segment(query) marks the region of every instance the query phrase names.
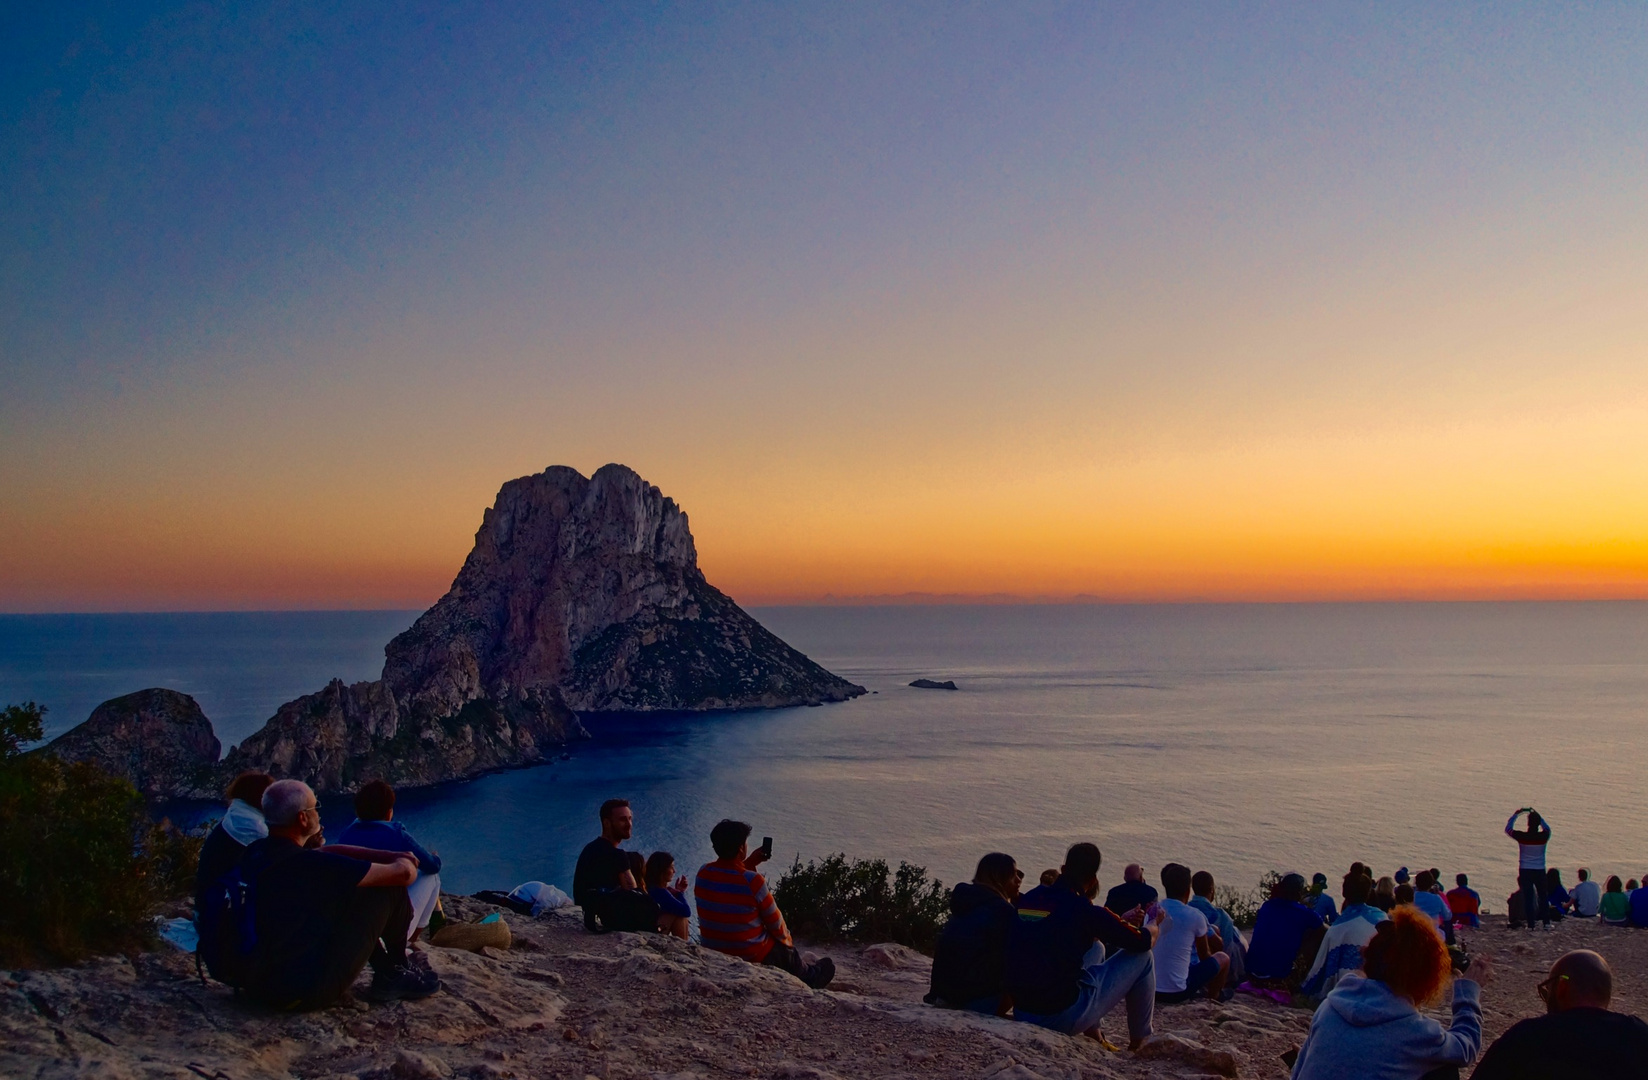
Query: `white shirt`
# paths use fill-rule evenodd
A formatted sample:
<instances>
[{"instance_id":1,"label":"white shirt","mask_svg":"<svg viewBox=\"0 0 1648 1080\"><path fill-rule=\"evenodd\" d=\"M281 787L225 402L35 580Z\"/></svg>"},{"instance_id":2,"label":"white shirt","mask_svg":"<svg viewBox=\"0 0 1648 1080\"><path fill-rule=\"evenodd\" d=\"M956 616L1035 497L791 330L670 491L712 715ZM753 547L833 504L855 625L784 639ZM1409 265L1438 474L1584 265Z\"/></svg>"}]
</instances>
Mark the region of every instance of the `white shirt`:
<instances>
[{"instance_id":1,"label":"white shirt","mask_svg":"<svg viewBox=\"0 0 1648 1080\"><path fill-rule=\"evenodd\" d=\"M1594 917L1599 913L1602 889L1599 883L1592 878L1575 885L1571 891L1571 895L1575 902L1576 914L1585 917Z\"/></svg>"},{"instance_id":2,"label":"white shirt","mask_svg":"<svg viewBox=\"0 0 1648 1080\"><path fill-rule=\"evenodd\" d=\"M1161 902L1167 916L1162 926L1154 949L1158 991L1169 993L1181 992L1186 989L1191 965L1198 960L1196 941L1209 933L1209 922L1201 912L1185 903L1174 899L1168 899Z\"/></svg>"}]
</instances>

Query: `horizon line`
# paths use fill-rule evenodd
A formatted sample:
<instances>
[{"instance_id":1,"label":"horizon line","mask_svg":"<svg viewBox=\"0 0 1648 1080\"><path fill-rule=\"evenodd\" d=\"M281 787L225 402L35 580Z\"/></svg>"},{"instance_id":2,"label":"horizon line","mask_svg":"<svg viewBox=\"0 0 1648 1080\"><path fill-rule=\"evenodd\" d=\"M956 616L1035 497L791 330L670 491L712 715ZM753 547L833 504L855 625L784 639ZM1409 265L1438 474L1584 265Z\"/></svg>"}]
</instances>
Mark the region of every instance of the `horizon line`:
<instances>
[{"instance_id":1,"label":"horizon line","mask_svg":"<svg viewBox=\"0 0 1648 1080\"><path fill-rule=\"evenodd\" d=\"M1563 604L1646 603L1648 595L1356 595L1301 597L1250 597L1204 596L1160 597L992 593L983 594L909 592L880 594L826 595L803 598L767 598L735 602L746 608L954 607L1069 607L1272 606L1432 604ZM426 612L434 604L420 606L250 607L181 607L36 610L0 610L0 618L167 615L358 614Z\"/></svg>"}]
</instances>

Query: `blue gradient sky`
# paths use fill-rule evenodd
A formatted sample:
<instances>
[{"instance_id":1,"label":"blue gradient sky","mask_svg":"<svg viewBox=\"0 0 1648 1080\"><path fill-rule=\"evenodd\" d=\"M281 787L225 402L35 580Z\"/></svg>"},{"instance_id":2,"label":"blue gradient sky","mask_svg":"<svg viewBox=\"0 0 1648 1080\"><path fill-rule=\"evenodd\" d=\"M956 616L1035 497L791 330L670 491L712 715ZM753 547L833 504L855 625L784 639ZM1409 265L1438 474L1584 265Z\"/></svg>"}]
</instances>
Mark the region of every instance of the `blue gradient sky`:
<instances>
[{"instance_id":1,"label":"blue gradient sky","mask_svg":"<svg viewBox=\"0 0 1648 1080\"><path fill-rule=\"evenodd\" d=\"M1618 5L1194 5L388 6L329 13L286 5L226 14L193 5L81 7L0 16L0 457L0 609L398 605L428 602L446 586L500 482L551 464L629 463L688 508L710 577L749 601L924 591L1108 596L1641 595L1648 593L1648 81L1648 6Z\"/></svg>"}]
</instances>

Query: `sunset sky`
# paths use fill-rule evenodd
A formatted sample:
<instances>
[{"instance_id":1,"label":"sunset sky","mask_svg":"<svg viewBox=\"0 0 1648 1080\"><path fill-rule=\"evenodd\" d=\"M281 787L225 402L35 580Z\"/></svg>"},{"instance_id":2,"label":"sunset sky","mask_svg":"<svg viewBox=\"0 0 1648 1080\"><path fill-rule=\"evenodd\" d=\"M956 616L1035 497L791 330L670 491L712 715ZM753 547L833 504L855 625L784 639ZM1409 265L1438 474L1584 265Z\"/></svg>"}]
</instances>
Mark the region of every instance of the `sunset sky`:
<instances>
[{"instance_id":1,"label":"sunset sky","mask_svg":"<svg viewBox=\"0 0 1648 1080\"><path fill-rule=\"evenodd\" d=\"M629 464L687 509L709 580L749 604L918 593L1126 599L1648 597L1648 4L889 4L291 5L52 5L0 14L0 611L422 607L446 589L499 485L550 465Z\"/></svg>"}]
</instances>

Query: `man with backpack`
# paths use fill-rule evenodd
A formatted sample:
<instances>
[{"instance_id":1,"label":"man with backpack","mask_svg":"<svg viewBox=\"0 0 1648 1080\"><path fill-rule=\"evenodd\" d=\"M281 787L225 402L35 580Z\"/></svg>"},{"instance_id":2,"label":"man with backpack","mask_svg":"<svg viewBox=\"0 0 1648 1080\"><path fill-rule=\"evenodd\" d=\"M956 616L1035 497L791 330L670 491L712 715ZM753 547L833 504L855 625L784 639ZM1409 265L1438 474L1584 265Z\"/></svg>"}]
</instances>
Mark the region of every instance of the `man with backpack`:
<instances>
[{"instance_id":1,"label":"man with backpack","mask_svg":"<svg viewBox=\"0 0 1648 1080\"><path fill-rule=\"evenodd\" d=\"M325 1008L343 996L368 961L374 972L369 998L379 1001L424 998L441 987L433 972L409 965L406 947L412 912L406 889L418 876L416 855L343 846L308 847L321 831L317 797L304 782L281 779L265 790L261 805L270 835L250 845L240 865L254 938L244 987L254 999L281 1009Z\"/></svg>"}]
</instances>

